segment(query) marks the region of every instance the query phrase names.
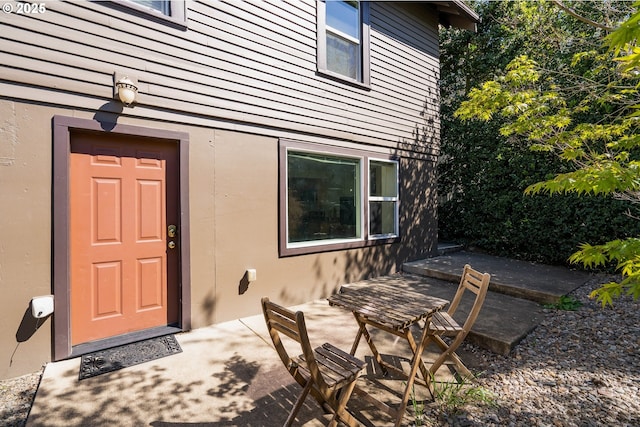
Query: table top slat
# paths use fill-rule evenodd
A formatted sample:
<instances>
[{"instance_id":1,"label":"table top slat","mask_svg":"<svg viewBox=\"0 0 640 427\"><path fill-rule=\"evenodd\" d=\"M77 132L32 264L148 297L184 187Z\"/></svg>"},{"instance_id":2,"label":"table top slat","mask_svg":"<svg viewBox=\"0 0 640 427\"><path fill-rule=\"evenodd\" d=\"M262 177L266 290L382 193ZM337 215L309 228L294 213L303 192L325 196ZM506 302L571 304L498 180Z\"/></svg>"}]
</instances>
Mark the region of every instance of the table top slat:
<instances>
[{"instance_id":1,"label":"table top slat","mask_svg":"<svg viewBox=\"0 0 640 427\"><path fill-rule=\"evenodd\" d=\"M374 300L366 301L356 295L347 295L346 293L339 299L330 301L330 304L336 305L358 313L364 316L374 318L381 323L386 324L394 328L401 328L405 326L408 317L414 318L416 316L410 316L400 313L388 306Z\"/></svg>"},{"instance_id":2,"label":"table top slat","mask_svg":"<svg viewBox=\"0 0 640 427\"><path fill-rule=\"evenodd\" d=\"M395 329L403 329L443 308L449 301L429 296L417 292L398 289L382 285L372 285L355 289L347 289L341 293L333 295L328 298L329 303L352 311Z\"/></svg>"},{"instance_id":3,"label":"table top slat","mask_svg":"<svg viewBox=\"0 0 640 427\"><path fill-rule=\"evenodd\" d=\"M408 315L418 315L423 312L424 312L425 308L431 308L435 306L439 306L443 300L438 299L414 292L401 291L395 290L388 290L388 292L376 292L370 294L372 298L376 298L380 303L381 305L395 309L399 309Z\"/></svg>"}]
</instances>

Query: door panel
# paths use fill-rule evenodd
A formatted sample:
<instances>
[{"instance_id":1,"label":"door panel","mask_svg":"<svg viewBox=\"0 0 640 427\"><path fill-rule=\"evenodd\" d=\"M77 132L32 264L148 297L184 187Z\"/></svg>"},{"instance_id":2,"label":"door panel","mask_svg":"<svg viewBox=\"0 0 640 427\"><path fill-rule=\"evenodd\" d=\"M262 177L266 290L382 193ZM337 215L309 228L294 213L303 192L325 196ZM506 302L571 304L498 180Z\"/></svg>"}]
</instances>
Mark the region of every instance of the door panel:
<instances>
[{"instance_id":1,"label":"door panel","mask_svg":"<svg viewBox=\"0 0 640 427\"><path fill-rule=\"evenodd\" d=\"M91 303L96 304L92 308L93 318L97 319L115 316L122 314L122 262L104 262L102 263L94 263L90 283L94 288L89 291L96 296L91 299Z\"/></svg>"},{"instance_id":2,"label":"door panel","mask_svg":"<svg viewBox=\"0 0 640 427\"><path fill-rule=\"evenodd\" d=\"M178 224L178 155L176 143L144 138L85 133L74 135L71 142L70 167L71 339L72 345L178 322L178 280L179 248L167 249L167 225Z\"/></svg>"}]
</instances>

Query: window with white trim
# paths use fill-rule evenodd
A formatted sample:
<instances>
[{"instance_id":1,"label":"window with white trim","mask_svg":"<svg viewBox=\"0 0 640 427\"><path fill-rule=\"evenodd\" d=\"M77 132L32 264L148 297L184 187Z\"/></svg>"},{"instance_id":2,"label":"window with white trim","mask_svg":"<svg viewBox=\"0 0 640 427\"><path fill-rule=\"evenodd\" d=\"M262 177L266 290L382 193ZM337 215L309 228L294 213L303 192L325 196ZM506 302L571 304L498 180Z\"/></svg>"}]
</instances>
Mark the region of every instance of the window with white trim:
<instances>
[{"instance_id":1,"label":"window with white trim","mask_svg":"<svg viewBox=\"0 0 640 427\"><path fill-rule=\"evenodd\" d=\"M163 0L128 0L139 5L159 12L164 15L171 16L171 1Z\"/></svg>"},{"instance_id":2,"label":"window with white trim","mask_svg":"<svg viewBox=\"0 0 640 427\"><path fill-rule=\"evenodd\" d=\"M398 163L395 161L377 160L370 160L369 165L369 236L378 238L398 235Z\"/></svg>"},{"instance_id":3,"label":"window with white trim","mask_svg":"<svg viewBox=\"0 0 640 427\"><path fill-rule=\"evenodd\" d=\"M370 84L369 47L369 8L367 2L326 0L317 2L317 64L319 72L342 80L367 86Z\"/></svg>"},{"instance_id":4,"label":"window with white trim","mask_svg":"<svg viewBox=\"0 0 640 427\"><path fill-rule=\"evenodd\" d=\"M125 7L143 14L148 17L155 18L161 21L179 25L181 27L185 27L187 22L186 18L187 2L184 0L113 0L112 4Z\"/></svg>"},{"instance_id":5,"label":"window with white trim","mask_svg":"<svg viewBox=\"0 0 640 427\"><path fill-rule=\"evenodd\" d=\"M399 199L398 192L398 161L368 152L291 141L281 140L280 153L280 253L285 256L329 250L352 248L397 241L399 235L398 218Z\"/></svg>"}]
</instances>

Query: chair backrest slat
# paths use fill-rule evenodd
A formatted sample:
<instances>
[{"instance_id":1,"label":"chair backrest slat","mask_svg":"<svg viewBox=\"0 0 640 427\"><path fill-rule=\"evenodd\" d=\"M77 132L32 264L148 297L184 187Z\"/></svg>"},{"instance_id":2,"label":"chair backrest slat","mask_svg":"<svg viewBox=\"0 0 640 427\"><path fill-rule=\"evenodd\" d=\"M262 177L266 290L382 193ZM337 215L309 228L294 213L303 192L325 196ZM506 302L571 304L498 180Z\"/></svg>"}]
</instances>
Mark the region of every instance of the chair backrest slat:
<instances>
[{"instance_id":1,"label":"chair backrest slat","mask_svg":"<svg viewBox=\"0 0 640 427\"><path fill-rule=\"evenodd\" d=\"M289 369L294 369L293 361L281 339L279 333L281 333L299 343L308 368L318 387L325 387L326 384L321 377L313 349L310 344L303 312L299 311L295 312L270 301L266 296L262 300L263 311L268 330L276 350L284 363Z\"/></svg>"},{"instance_id":2,"label":"chair backrest slat","mask_svg":"<svg viewBox=\"0 0 640 427\"><path fill-rule=\"evenodd\" d=\"M484 275L474 274L477 273L473 271L469 271L464 281L465 286L471 291L475 293L479 292L484 280Z\"/></svg>"},{"instance_id":3,"label":"chair backrest slat","mask_svg":"<svg viewBox=\"0 0 640 427\"><path fill-rule=\"evenodd\" d=\"M272 328L292 339L298 342L300 342L300 336L297 330L293 329L291 329L290 325L281 323L273 322L272 321L271 326Z\"/></svg>"},{"instance_id":4,"label":"chair backrest slat","mask_svg":"<svg viewBox=\"0 0 640 427\"><path fill-rule=\"evenodd\" d=\"M295 315L292 311L284 309L276 304L267 301L265 311L265 315L268 327L272 328L294 340L300 343L300 335L298 327L296 323Z\"/></svg>"},{"instance_id":5,"label":"chair backrest slat","mask_svg":"<svg viewBox=\"0 0 640 427\"><path fill-rule=\"evenodd\" d=\"M461 301L465 290L469 290L475 294L475 299L470 312L462 328L468 332L475 321L484 302L488 288L490 279L490 274L486 273L482 273L473 269L468 264L465 265L458 289L447 311L449 315L453 316Z\"/></svg>"}]
</instances>

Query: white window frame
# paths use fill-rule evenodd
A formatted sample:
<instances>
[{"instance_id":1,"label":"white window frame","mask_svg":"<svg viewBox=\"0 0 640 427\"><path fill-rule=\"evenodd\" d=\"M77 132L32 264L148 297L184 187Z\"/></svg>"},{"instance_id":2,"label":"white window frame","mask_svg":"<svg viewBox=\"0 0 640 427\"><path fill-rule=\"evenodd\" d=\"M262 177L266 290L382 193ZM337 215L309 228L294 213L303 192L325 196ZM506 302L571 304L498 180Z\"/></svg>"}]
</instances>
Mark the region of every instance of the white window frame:
<instances>
[{"instance_id":1,"label":"white window frame","mask_svg":"<svg viewBox=\"0 0 640 427\"><path fill-rule=\"evenodd\" d=\"M318 0L316 9L317 17L317 72L321 75L357 86L369 89L371 84L370 79L370 35L369 12L369 3L366 1L359 1L360 23L360 40L357 40L360 50L360 79L354 79L336 72L329 70L327 66L327 48L326 43L327 31L349 40L357 41L351 37L337 30L332 29L326 30L329 28L326 23L326 5L324 0Z\"/></svg>"},{"instance_id":2,"label":"white window frame","mask_svg":"<svg viewBox=\"0 0 640 427\"><path fill-rule=\"evenodd\" d=\"M178 25L180 27L186 28L187 24L187 1L183 0L165 0L168 5L169 11L168 15L156 9L135 2L130 0L113 0L113 3L141 13L149 17L157 19L161 21L165 21L169 23Z\"/></svg>"},{"instance_id":3,"label":"white window frame","mask_svg":"<svg viewBox=\"0 0 640 427\"><path fill-rule=\"evenodd\" d=\"M365 195L363 191L363 179L365 159L361 156L353 156L338 154L331 151L320 151L311 149L287 147L287 159L290 152L298 152L321 155L325 155L358 161L359 177L359 198L358 202L360 207L359 217L357 221L360 229L357 236L352 238L323 239L314 241L292 242L289 241L289 196L289 191L288 184L286 187L285 201L287 207L285 219L286 219L286 227L285 231L287 244L287 248L292 249L318 246L347 244L355 242L363 242L365 234L363 229L364 219L364 213L365 209L364 205ZM286 170L285 177L287 183L289 178L288 167L288 161L285 166Z\"/></svg>"},{"instance_id":4,"label":"white window frame","mask_svg":"<svg viewBox=\"0 0 640 427\"><path fill-rule=\"evenodd\" d=\"M394 202L394 233L377 234L373 234L371 230L371 213L369 212L368 224L369 228L368 233L369 239L385 239L397 237L399 234L399 163L397 160L369 157L367 164L367 178L369 182L367 189L368 191L368 202L369 206L373 202ZM371 191L370 168L371 162L387 163L395 165L395 196L391 197L387 196L372 196Z\"/></svg>"}]
</instances>

